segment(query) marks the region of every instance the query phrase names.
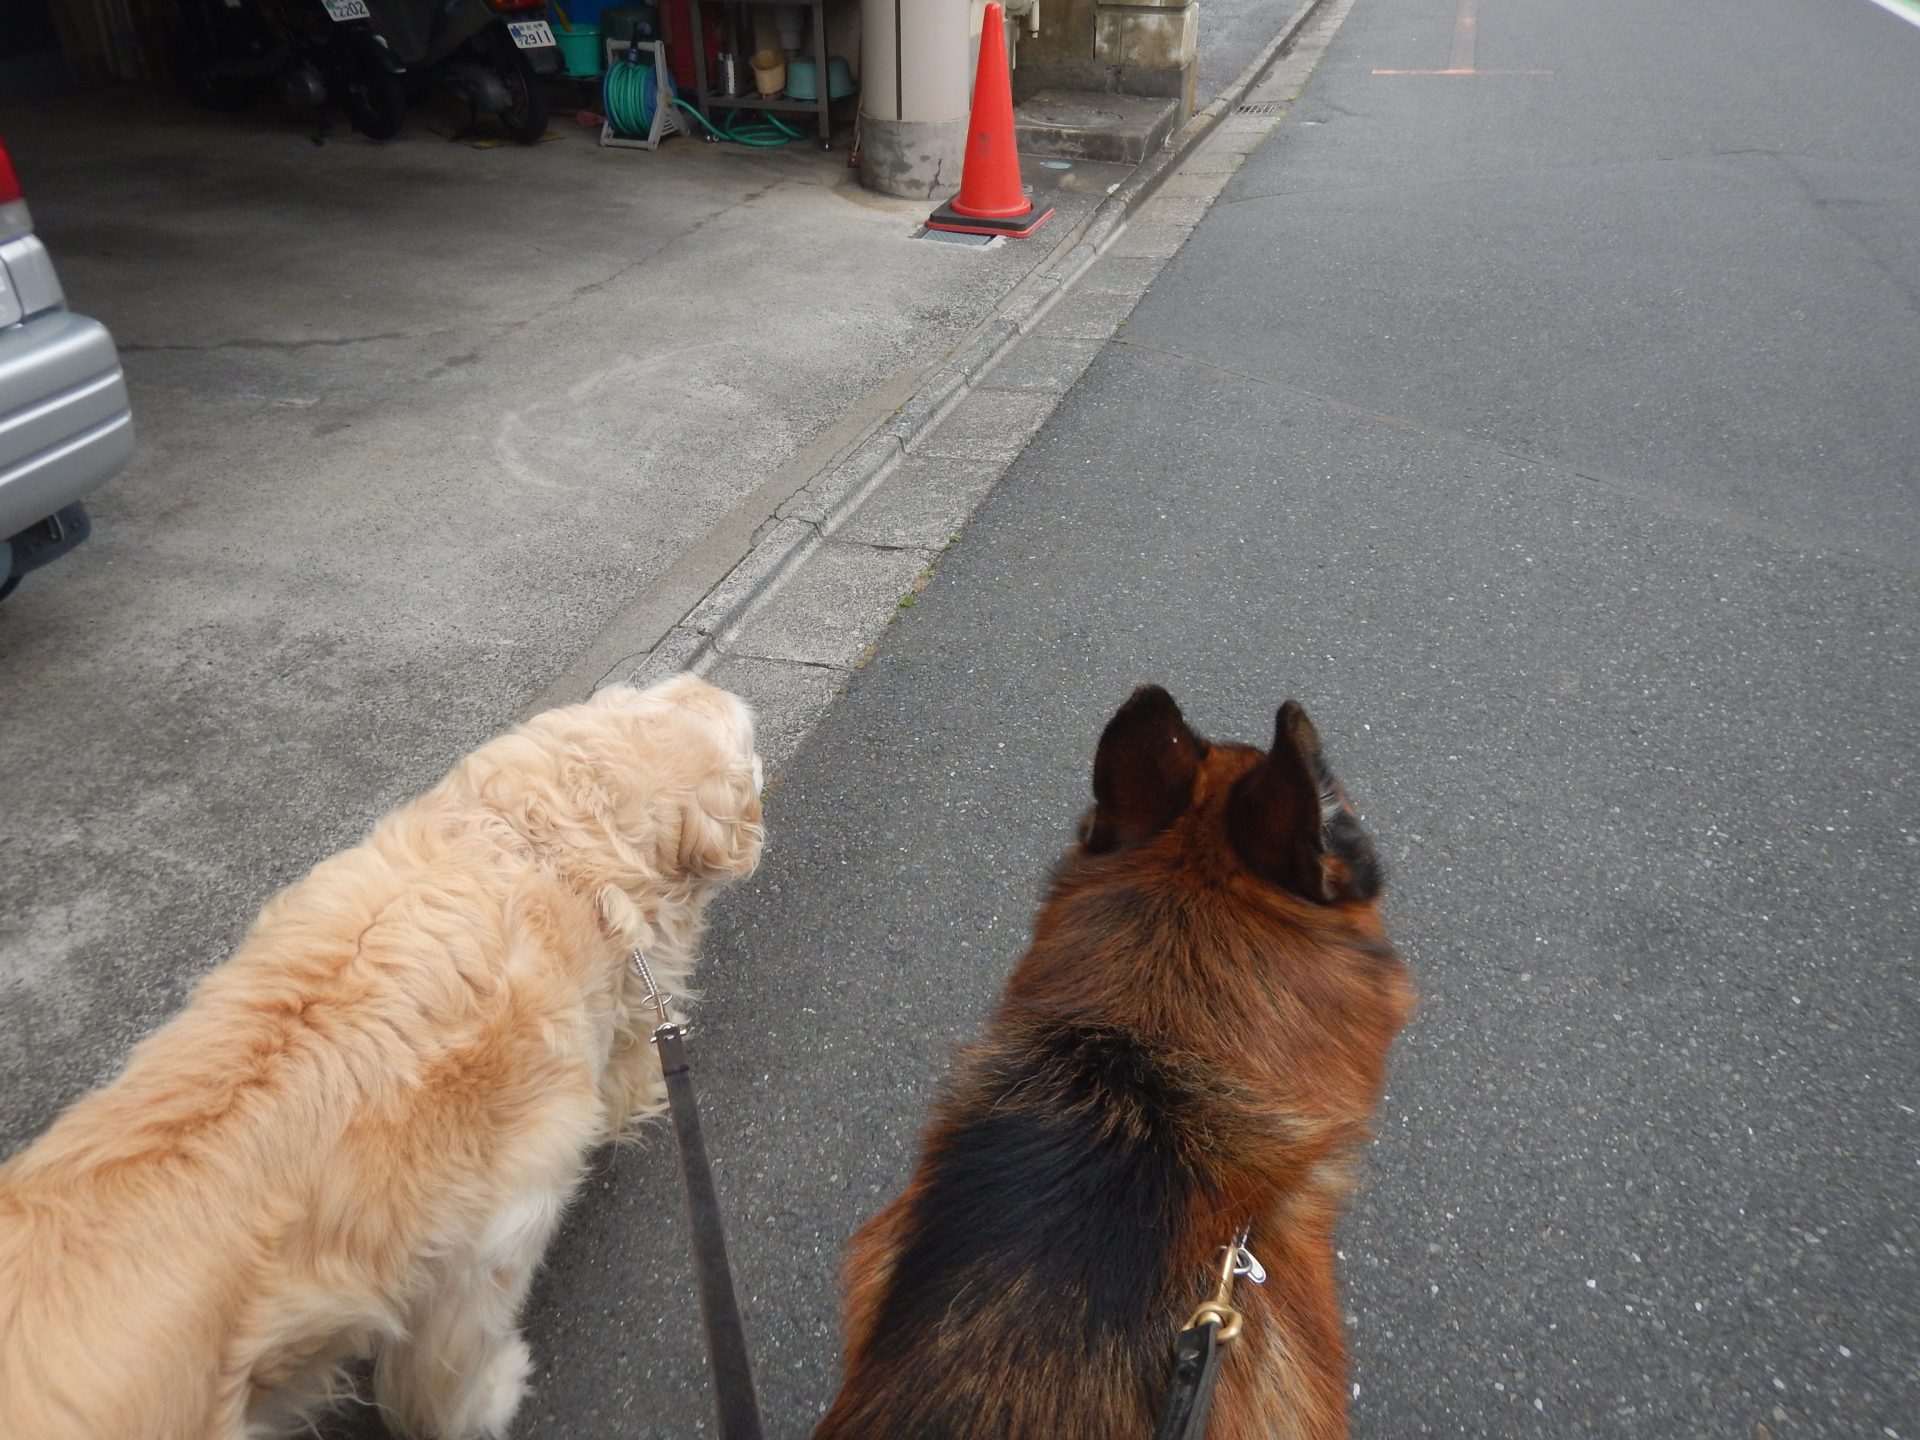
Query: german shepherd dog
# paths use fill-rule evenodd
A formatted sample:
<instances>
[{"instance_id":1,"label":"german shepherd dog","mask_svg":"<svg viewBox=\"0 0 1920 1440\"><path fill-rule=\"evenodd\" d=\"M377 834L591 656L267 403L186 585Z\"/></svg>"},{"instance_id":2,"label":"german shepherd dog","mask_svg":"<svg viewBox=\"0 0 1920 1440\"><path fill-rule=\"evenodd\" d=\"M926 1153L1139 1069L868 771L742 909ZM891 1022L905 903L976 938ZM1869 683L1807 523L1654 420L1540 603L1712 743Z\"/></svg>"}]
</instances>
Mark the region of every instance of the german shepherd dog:
<instances>
[{"instance_id":1,"label":"german shepherd dog","mask_svg":"<svg viewBox=\"0 0 1920 1440\"><path fill-rule=\"evenodd\" d=\"M1384 874L1301 706L1281 706L1271 751L1202 739L1162 688L1137 689L1104 728L1093 767L1094 805L1052 878L1030 945L979 1039L961 1051L937 1103L910 1186L854 1235L845 1260L845 1381L814 1440L1106 1440L1151 1436L1172 1382L1175 1336L1214 1287L1226 1248L1242 1232L1270 1278L1233 1287L1245 1328L1227 1348L1213 1396L1210 1440L1320 1440L1347 1434L1345 1352L1334 1270L1333 1227L1382 1087L1390 1044L1412 1010L1413 988L1378 914Z\"/></svg>"}]
</instances>

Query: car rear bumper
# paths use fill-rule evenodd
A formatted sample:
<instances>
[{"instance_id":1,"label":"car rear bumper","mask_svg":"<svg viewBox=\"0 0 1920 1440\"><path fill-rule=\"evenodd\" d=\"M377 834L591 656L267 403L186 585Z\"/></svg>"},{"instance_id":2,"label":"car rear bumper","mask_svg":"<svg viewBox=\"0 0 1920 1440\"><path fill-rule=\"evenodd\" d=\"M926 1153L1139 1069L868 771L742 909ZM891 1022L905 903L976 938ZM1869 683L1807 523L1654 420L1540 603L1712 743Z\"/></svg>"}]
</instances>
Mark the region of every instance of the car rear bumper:
<instances>
[{"instance_id":1,"label":"car rear bumper","mask_svg":"<svg viewBox=\"0 0 1920 1440\"><path fill-rule=\"evenodd\" d=\"M79 500L118 470L133 452L133 429L124 380L111 336L99 322L60 309L0 330L0 540L21 532Z\"/></svg>"}]
</instances>

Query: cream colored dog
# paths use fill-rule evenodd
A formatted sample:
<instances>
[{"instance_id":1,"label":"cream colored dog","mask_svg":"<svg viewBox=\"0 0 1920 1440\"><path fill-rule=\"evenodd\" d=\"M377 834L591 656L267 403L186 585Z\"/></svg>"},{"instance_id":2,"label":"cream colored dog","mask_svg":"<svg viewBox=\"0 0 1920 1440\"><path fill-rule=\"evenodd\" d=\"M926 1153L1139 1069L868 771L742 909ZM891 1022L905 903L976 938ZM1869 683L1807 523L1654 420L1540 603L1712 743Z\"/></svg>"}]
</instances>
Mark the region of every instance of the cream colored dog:
<instances>
[{"instance_id":1,"label":"cream colored dog","mask_svg":"<svg viewBox=\"0 0 1920 1440\"><path fill-rule=\"evenodd\" d=\"M37 1142L0 1169L0 1435L7 1440L238 1440L291 1427L335 1393L344 1361L373 1353L376 1397L398 1428L451 1440L503 1434L522 1398L531 1362L516 1321L531 1278L592 1147L664 1107L664 1086L648 1039L655 1020L628 955L642 948L660 985L684 996L707 900L722 882L753 870L761 850L760 770L747 706L695 677L681 676L642 692L622 687L544 714L473 753L430 793L387 817L364 843L323 863L268 904L236 956L202 981L186 1011L136 1049L118 1080L72 1105Z\"/></svg>"}]
</instances>

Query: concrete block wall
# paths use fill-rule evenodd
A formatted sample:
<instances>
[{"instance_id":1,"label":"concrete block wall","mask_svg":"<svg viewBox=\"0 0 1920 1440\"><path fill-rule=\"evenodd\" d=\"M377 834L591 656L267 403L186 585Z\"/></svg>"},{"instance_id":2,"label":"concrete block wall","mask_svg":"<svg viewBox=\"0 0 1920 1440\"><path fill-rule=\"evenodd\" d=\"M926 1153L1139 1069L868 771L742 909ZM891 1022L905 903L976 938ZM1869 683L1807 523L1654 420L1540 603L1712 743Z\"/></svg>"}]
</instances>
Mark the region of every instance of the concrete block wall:
<instances>
[{"instance_id":1,"label":"concrete block wall","mask_svg":"<svg viewBox=\"0 0 1920 1440\"><path fill-rule=\"evenodd\" d=\"M1041 0L1041 35L1020 35L1012 81L1017 101L1044 89L1061 89L1175 98L1191 113L1197 65L1198 0Z\"/></svg>"}]
</instances>

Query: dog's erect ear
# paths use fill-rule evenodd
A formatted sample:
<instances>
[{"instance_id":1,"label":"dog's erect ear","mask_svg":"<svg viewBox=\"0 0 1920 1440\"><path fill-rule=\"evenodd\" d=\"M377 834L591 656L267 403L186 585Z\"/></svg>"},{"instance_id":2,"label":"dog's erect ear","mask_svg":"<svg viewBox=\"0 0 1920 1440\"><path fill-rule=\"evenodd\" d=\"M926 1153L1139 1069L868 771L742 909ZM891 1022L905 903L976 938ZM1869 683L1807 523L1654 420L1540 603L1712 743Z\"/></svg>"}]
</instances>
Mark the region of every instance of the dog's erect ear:
<instances>
[{"instance_id":1,"label":"dog's erect ear","mask_svg":"<svg viewBox=\"0 0 1920 1440\"><path fill-rule=\"evenodd\" d=\"M1270 882L1320 904L1331 900L1324 862L1326 848L1320 788L1320 741L1302 706L1290 699L1278 710L1273 744L1268 756L1238 781L1227 806L1227 828L1234 848L1248 867Z\"/></svg>"},{"instance_id":2,"label":"dog's erect ear","mask_svg":"<svg viewBox=\"0 0 1920 1440\"><path fill-rule=\"evenodd\" d=\"M1095 757L1093 779L1095 806L1082 839L1087 851L1101 853L1139 844L1163 830L1188 807L1205 743L1186 724L1177 704L1164 689L1151 685L1138 687L1105 727Z\"/></svg>"}]
</instances>

